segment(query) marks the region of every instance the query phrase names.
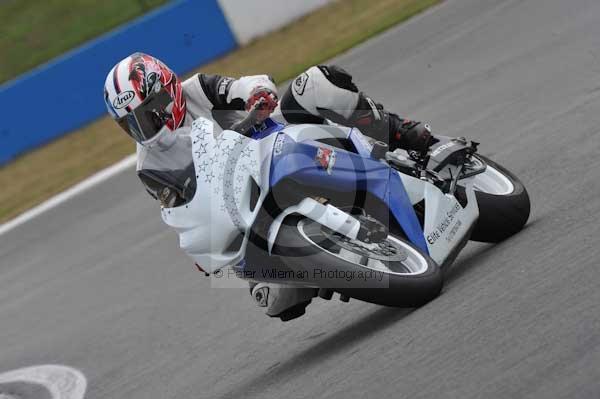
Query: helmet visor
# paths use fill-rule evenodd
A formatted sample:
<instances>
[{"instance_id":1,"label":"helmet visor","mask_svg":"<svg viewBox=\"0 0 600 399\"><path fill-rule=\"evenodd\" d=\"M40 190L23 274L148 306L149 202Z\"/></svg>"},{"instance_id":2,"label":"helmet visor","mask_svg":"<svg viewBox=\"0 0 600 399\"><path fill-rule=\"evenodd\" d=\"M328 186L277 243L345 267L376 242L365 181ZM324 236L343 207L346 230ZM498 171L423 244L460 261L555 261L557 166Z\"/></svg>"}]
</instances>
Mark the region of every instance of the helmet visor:
<instances>
[{"instance_id":1,"label":"helmet visor","mask_svg":"<svg viewBox=\"0 0 600 399\"><path fill-rule=\"evenodd\" d=\"M126 115L118 119L117 122L133 139L142 144L154 138L172 117L170 110L170 105L173 101L169 93L163 87L159 91L150 95L137 107Z\"/></svg>"}]
</instances>

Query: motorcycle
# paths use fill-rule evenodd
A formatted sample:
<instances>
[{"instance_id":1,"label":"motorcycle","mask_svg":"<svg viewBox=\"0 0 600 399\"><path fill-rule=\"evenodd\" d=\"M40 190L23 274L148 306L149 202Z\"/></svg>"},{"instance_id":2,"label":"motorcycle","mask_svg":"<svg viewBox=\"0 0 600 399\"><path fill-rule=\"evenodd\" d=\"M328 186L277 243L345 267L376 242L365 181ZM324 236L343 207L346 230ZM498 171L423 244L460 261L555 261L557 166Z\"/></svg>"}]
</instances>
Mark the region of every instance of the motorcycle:
<instances>
[{"instance_id":1,"label":"motorcycle","mask_svg":"<svg viewBox=\"0 0 600 399\"><path fill-rule=\"evenodd\" d=\"M385 143L374 141L356 129L335 125L281 125L268 118L259 129L250 124L216 134L214 122L202 117L193 123L190 134L193 159L185 187L170 185L183 199L174 206L164 206L161 210L163 221L179 233L180 247L207 273L220 273L220 269L231 266L237 276L250 281L276 282L318 288L319 296L329 300L336 291L344 302L351 298L387 306L419 307L439 295L443 284L442 268L450 265L468 241L498 242L520 231L529 218L530 202L526 189L517 177L503 167L477 152L478 144L464 139L436 135L434 144L422 152L400 150L390 151Z\"/></svg>"}]
</instances>

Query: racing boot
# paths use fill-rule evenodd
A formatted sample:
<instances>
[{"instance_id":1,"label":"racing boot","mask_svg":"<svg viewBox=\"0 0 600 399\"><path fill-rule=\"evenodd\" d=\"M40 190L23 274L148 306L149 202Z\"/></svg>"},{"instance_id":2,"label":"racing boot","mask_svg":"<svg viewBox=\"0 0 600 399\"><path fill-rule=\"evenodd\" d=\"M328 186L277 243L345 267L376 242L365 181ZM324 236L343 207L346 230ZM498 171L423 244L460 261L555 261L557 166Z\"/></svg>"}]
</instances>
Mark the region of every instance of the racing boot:
<instances>
[{"instance_id":1,"label":"racing boot","mask_svg":"<svg viewBox=\"0 0 600 399\"><path fill-rule=\"evenodd\" d=\"M357 107L350 119L351 124L359 129L364 133L380 141L386 142L389 146L391 151L400 148L405 150L424 151L429 147L432 138L430 129L428 125L423 123L400 118L398 115L391 113L385 110L382 104L377 104L369 97L362 93L360 93Z\"/></svg>"}]
</instances>

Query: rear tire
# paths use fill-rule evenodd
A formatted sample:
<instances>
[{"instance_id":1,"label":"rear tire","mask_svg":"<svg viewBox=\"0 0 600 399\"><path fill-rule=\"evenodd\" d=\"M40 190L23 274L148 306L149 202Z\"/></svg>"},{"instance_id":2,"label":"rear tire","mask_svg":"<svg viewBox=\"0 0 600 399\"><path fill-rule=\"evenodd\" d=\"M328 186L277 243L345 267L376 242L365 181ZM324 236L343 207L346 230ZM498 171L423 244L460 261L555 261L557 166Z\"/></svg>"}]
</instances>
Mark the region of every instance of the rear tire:
<instances>
[{"instance_id":1,"label":"rear tire","mask_svg":"<svg viewBox=\"0 0 600 399\"><path fill-rule=\"evenodd\" d=\"M421 267L414 274L405 274L401 272L384 272L383 269L377 272L386 274L380 285L375 281L369 280L367 287L361 286L358 281L344 283L343 279L335 279L333 285L330 281L318 279L308 282L321 288L330 289L352 298L381 305L397 307L416 307L421 306L439 295L443 286L442 274L439 267L430 257L423 253L416 247L402 238L391 234L386 241L406 250L410 258L416 257L422 260ZM331 270L341 271L345 273L365 273L374 269L346 260L332 252L328 252L313 242L302 229L303 220L308 221L308 219L293 216L286 219L286 223L281 226L273 251L286 266L293 270L310 270L317 266ZM390 267L400 267L390 263Z\"/></svg>"},{"instance_id":2,"label":"rear tire","mask_svg":"<svg viewBox=\"0 0 600 399\"><path fill-rule=\"evenodd\" d=\"M512 173L505 168L485 157L478 154L477 156L502 175L512 184L512 191L498 195L483 191L481 188L476 188L475 194L478 202L479 210L479 217L471 236L471 240L481 242L496 243L506 239L522 230L528 220L530 213L530 200L526 189L519 179Z\"/></svg>"}]
</instances>

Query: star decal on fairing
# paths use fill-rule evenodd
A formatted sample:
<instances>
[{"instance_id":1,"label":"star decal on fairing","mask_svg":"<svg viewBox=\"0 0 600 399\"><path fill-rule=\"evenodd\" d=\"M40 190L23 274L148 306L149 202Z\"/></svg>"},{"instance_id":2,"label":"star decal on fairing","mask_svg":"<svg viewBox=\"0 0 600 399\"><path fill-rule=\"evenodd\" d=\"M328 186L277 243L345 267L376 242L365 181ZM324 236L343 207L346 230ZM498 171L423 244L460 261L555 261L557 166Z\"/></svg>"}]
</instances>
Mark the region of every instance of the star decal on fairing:
<instances>
[{"instance_id":1,"label":"star decal on fairing","mask_svg":"<svg viewBox=\"0 0 600 399\"><path fill-rule=\"evenodd\" d=\"M214 142L213 149L215 151L216 151L224 149L227 141L228 140L220 137Z\"/></svg>"},{"instance_id":2,"label":"star decal on fairing","mask_svg":"<svg viewBox=\"0 0 600 399\"><path fill-rule=\"evenodd\" d=\"M242 158L251 158L253 151L250 147L245 147L241 154Z\"/></svg>"},{"instance_id":3,"label":"star decal on fairing","mask_svg":"<svg viewBox=\"0 0 600 399\"><path fill-rule=\"evenodd\" d=\"M238 146L244 143L244 138L240 136L235 139L234 140L234 146Z\"/></svg>"},{"instance_id":4,"label":"star decal on fairing","mask_svg":"<svg viewBox=\"0 0 600 399\"><path fill-rule=\"evenodd\" d=\"M202 155L207 154L208 150L207 151L208 143L204 142L204 143L199 144L199 149L195 152L199 155Z\"/></svg>"},{"instance_id":5,"label":"star decal on fairing","mask_svg":"<svg viewBox=\"0 0 600 399\"><path fill-rule=\"evenodd\" d=\"M205 174L205 182L207 183L211 183L215 176L214 175L212 171L208 172L210 173Z\"/></svg>"},{"instance_id":6,"label":"star decal on fairing","mask_svg":"<svg viewBox=\"0 0 600 399\"><path fill-rule=\"evenodd\" d=\"M259 170L260 162L256 157L253 140L242 136L224 132L216 137L209 132L213 129L209 122L203 121L196 121L193 128L197 129L193 144L194 155L199 183L210 185L208 190L216 206L215 211L226 214L231 223L240 228L244 227L244 218L239 208L241 199L245 192L248 178L252 178L258 182L261 174Z\"/></svg>"},{"instance_id":7,"label":"star decal on fairing","mask_svg":"<svg viewBox=\"0 0 600 399\"><path fill-rule=\"evenodd\" d=\"M210 164L205 160L203 163L198 166L198 172L205 172L207 171Z\"/></svg>"}]
</instances>

